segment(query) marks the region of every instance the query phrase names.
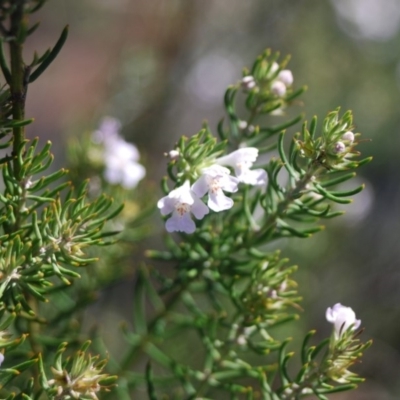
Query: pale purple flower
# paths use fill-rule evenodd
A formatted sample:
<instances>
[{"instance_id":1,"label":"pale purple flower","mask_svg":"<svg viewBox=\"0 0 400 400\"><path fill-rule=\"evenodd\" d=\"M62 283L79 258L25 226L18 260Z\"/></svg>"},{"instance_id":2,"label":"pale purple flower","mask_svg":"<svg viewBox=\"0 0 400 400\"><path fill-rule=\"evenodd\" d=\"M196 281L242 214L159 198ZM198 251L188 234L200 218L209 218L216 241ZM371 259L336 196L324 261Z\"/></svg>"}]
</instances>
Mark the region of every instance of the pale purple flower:
<instances>
[{"instance_id":1,"label":"pale purple flower","mask_svg":"<svg viewBox=\"0 0 400 400\"><path fill-rule=\"evenodd\" d=\"M166 196L162 198L158 201L157 206L159 208L162 215L167 215L171 213L173 214L166 222L166 230L169 232L178 231L188 233L193 233L196 228L195 224L191 217L191 213L196 217L194 218L201 220L209 211L208 207L203 203L191 189L189 181L186 181L183 185L173 190Z\"/></svg>"},{"instance_id":2,"label":"pale purple flower","mask_svg":"<svg viewBox=\"0 0 400 400\"><path fill-rule=\"evenodd\" d=\"M230 175L229 169L216 164L202 170L202 174L198 180L192 185L192 190L197 196L201 198L208 192L208 207L213 211L217 212L229 209L233 206L234 203L232 199L226 196L223 191L234 193L238 190L239 179Z\"/></svg>"},{"instance_id":3,"label":"pale purple flower","mask_svg":"<svg viewBox=\"0 0 400 400\"><path fill-rule=\"evenodd\" d=\"M132 144L127 142L122 138L118 136L112 140L108 140L104 147L104 159L105 169L104 176L107 181L112 184L119 184L128 189L133 189L146 174L145 168L137 162L139 159L139 150Z\"/></svg>"},{"instance_id":4,"label":"pale purple flower","mask_svg":"<svg viewBox=\"0 0 400 400\"><path fill-rule=\"evenodd\" d=\"M98 130L92 134L92 140L96 143L103 145L103 158L105 167L104 176L107 181L112 184L119 184L127 189L133 189L138 183L144 177L146 172L144 167L138 162L140 156L138 150L135 145L127 142L120 136L119 132L121 125L120 121L111 117L104 117L101 122Z\"/></svg>"},{"instance_id":5,"label":"pale purple flower","mask_svg":"<svg viewBox=\"0 0 400 400\"><path fill-rule=\"evenodd\" d=\"M119 131L121 127L121 122L117 119L109 116L105 116L101 121L98 129L92 135L92 140L96 143L106 143L113 140L119 136Z\"/></svg>"},{"instance_id":6,"label":"pale purple flower","mask_svg":"<svg viewBox=\"0 0 400 400\"><path fill-rule=\"evenodd\" d=\"M356 319L356 316L352 308L344 306L337 302L332 308L330 306L326 311L326 318L328 322L334 324L334 329L335 335L338 339L341 335L341 334L349 329L355 330L359 328L361 321Z\"/></svg>"},{"instance_id":7,"label":"pale purple flower","mask_svg":"<svg viewBox=\"0 0 400 400\"><path fill-rule=\"evenodd\" d=\"M267 181L267 174L265 170L261 169L257 169L251 170L250 168L252 167L258 156L258 149L253 147L247 147L245 148L241 148L225 156L219 158L215 161L220 165L224 165L229 166L233 168L236 176L239 180L241 182L252 185L265 185Z\"/></svg>"}]
</instances>

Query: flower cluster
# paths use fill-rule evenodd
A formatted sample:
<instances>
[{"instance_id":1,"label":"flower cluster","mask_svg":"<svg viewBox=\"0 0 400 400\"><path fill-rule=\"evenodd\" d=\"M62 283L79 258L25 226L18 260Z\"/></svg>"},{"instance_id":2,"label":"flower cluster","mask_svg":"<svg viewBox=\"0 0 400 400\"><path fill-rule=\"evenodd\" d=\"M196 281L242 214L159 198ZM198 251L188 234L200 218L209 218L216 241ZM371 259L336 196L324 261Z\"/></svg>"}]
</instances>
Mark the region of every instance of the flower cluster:
<instances>
[{"instance_id":1,"label":"flower cluster","mask_svg":"<svg viewBox=\"0 0 400 400\"><path fill-rule=\"evenodd\" d=\"M166 228L168 232L179 231L187 233L193 233L196 227L194 222L191 218L192 213L196 219L202 219L205 215L209 213L209 209L215 212L227 210L233 207L234 201L223 192L233 193L237 192L239 183L261 186L266 184L267 180L267 174L265 170L261 169L251 169L258 156L258 149L250 147L246 148L241 148L225 156L215 159L213 164L200 168L200 177L191 185L188 180L181 186L173 190L166 196L160 199L157 205L162 215L167 215L172 213L172 215L166 222ZM205 195L208 195L207 205L201 200ZM232 167L236 176L230 175L231 171L228 167Z\"/></svg>"},{"instance_id":2,"label":"flower cluster","mask_svg":"<svg viewBox=\"0 0 400 400\"><path fill-rule=\"evenodd\" d=\"M272 62L269 67L269 69L265 77L268 83L270 91L276 96L280 98L284 97L287 91L293 84L294 80L292 72L288 69L282 69L281 71L279 64L276 62ZM257 87L257 83L255 78L251 75L247 75L242 78L241 85L244 91L249 91Z\"/></svg>"},{"instance_id":3,"label":"flower cluster","mask_svg":"<svg viewBox=\"0 0 400 400\"><path fill-rule=\"evenodd\" d=\"M89 399L98 400L97 393L103 391L109 391L109 389L117 378L102 372L108 360L99 360L99 356L92 356L86 353L86 351L90 343L88 340L77 353L72 358L68 358L66 362L62 363L62 356L67 347L67 343L62 343L57 351L55 367L50 367L54 378L49 380L44 376L43 377L50 395L54 396L61 399Z\"/></svg>"},{"instance_id":4,"label":"flower cluster","mask_svg":"<svg viewBox=\"0 0 400 400\"><path fill-rule=\"evenodd\" d=\"M294 81L292 72L288 69L284 69L279 71L277 75L274 79L271 84L271 92L275 94L275 95L279 97L283 97L286 93L287 89L292 86ZM279 70L279 66L275 61L271 67L271 72L275 74Z\"/></svg>"},{"instance_id":5,"label":"flower cluster","mask_svg":"<svg viewBox=\"0 0 400 400\"><path fill-rule=\"evenodd\" d=\"M334 143L334 148L333 146L334 153L339 154L341 154L345 152L353 143L355 137L353 132L349 131L347 131L342 135L340 140Z\"/></svg>"},{"instance_id":6,"label":"flower cluster","mask_svg":"<svg viewBox=\"0 0 400 400\"><path fill-rule=\"evenodd\" d=\"M95 143L102 144L104 149L103 156L105 168L104 177L110 184L119 184L127 189L131 189L137 186L138 182L144 178L146 172L144 167L138 162L140 156L137 147L131 143L126 142L119 133L121 125L119 121L110 117L104 117L98 130L93 133L92 139Z\"/></svg>"}]
</instances>

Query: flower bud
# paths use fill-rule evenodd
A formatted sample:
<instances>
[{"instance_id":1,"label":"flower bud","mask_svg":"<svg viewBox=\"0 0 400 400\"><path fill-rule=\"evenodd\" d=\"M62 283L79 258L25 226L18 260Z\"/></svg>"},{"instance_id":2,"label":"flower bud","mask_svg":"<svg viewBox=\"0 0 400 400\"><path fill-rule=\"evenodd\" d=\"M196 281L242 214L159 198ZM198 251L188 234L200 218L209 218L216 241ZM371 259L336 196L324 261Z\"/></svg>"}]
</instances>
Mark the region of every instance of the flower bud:
<instances>
[{"instance_id":1,"label":"flower bud","mask_svg":"<svg viewBox=\"0 0 400 400\"><path fill-rule=\"evenodd\" d=\"M271 78L272 78L272 77L279 69L279 64L277 62L273 62L271 65L271 66L268 73L268 77Z\"/></svg>"},{"instance_id":2,"label":"flower bud","mask_svg":"<svg viewBox=\"0 0 400 400\"><path fill-rule=\"evenodd\" d=\"M348 131L342 135L342 140L347 141L351 144L352 144L354 140L354 136L353 132L349 131Z\"/></svg>"},{"instance_id":3,"label":"flower bud","mask_svg":"<svg viewBox=\"0 0 400 400\"><path fill-rule=\"evenodd\" d=\"M294 80L292 72L289 70L288 69L280 71L277 77L277 80L280 81L285 84L286 87L288 87L292 85Z\"/></svg>"},{"instance_id":4,"label":"flower bud","mask_svg":"<svg viewBox=\"0 0 400 400\"><path fill-rule=\"evenodd\" d=\"M178 150L170 150L172 151L168 151L170 152L166 154L171 160L177 160L179 158L180 154Z\"/></svg>"},{"instance_id":5,"label":"flower bud","mask_svg":"<svg viewBox=\"0 0 400 400\"><path fill-rule=\"evenodd\" d=\"M279 97L283 97L285 95L286 91L286 87L284 83L278 80L277 80L273 82L271 86L271 92Z\"/></svg>"},{"instance_id":6,"label":"flower bud","mask_svg":"<svg viewBox=\"0 0 400 400\"><path fill-rule=\"evenodd\" d=\"M249 90L253 89L256 85L256 83L254 77L250 75L243 77L241 83L243 89L245 90Z\"/></svg>"},{"instance_id":7,"label":"flower bud","mask_svg":"<svg viewBox=\"0 0 400 400\"><path fill-rule=\"evenodd\" d=\"M334 152L338 154L343 153L345 151L346 147L344 143L340 141L336 143L335 142L334 148Z\"/></svg>"}]
</instances>

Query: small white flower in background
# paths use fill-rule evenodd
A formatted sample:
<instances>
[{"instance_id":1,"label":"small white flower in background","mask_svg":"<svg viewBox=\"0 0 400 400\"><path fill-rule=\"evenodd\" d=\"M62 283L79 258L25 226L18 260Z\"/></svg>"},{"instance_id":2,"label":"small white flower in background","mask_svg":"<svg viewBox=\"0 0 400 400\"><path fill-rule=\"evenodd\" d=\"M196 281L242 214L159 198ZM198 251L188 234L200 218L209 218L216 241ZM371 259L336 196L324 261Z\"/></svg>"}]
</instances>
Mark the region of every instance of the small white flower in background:
<instances>
[{"instance_id":1,"label":"small white flower in background","mask_svg":"<svg viewBox=\"0 0 400 400\"><path fill-rule=\"evenodd\" d=\"M333 307L329 307L326 311L326 318L328 322L334 324L334 330L336 338L339 338L341 334L349 329L355 330L359 328L361 321L356 319L356 316L352 308L344 306L337 302Z\"/></svg>"},{"instance_id":2,"label":"small white flower in background","mask_svg":"<svg viewBox=\"0 0 400 400\"><path fill-rule=\"evenodd\" d=\"M253 170L249 169L252 167L258 156L258 149L251 147L247 147L245 148L241 148L225 156L219 158L215 161L220 165L225 165L234 168L235 174L239 181L247 184L254 185L265 185L267 181L267 175L266 171L262 169L257 169Z\"/></svg>"},{"instance_id":3,"label":"small white flower in background","mask_svg":"<svg viewBox=\"0 0 400 400\"><path fill-rule=\"evenodd\" d=\"M93 133L92 140L96 143L102 144L104 148L103 153L103 158L105 167L104 176L107 181L112 184L119 184L127 189L131 189L137 186L139 182L146 174L145 168L138 162L140 156L138 150L134 144L126 142L121 135L120 137L119 131L121 124L117 119L109 117L105 117L101 122L98 130Z\"/></svg>"},{"instance_id":4,"label":"small white flower in background","mask_svg":"<svg viewBox=\"0 0 400 400\"><path fill-rule=\"evenodd\" d=\"M350 131L345 132L342 136L342 140L349 142L349 144L352 144L354 140L354 133Z\"/></svg>"},{"instance_id":5,"label":"small white flower in background","mask_svg":"<svg viewBox=\"0 0 400 400\"><path fill-rule=\"evenodd\" d=\"M111 117L107 116L103 118L100 122L99 129L92 133L92 140L96 143L105 143L118 137L119 137L119 131L121 127L121 123L118 119Z\"/></svg>"},{"instance_id":6,"label":"small white flower in background","mask_svg":"<svg viewBox=\"0 0 400 400\"><path fill-rule=\"evenodd\" d=\"M136 147L132 144L127 142L121 138L118 138L114 141L109 143L105 146L104 153L105 169L104 176L107 181L112 184L119 184L128 189L133 189L146 174L145 168L137 162L139 159L139 153Z\"/></svg>"},{"instance_id":7,"label":"small white flower in background","mask_svg":"<svg viewBox=\"0 0 400 400\"><path fill-rule=\"evenodd\" d=\"M229 169L226 168L219 165L213 165L202 170L202 174L198 180L192 185L192 191L200 198L204 196L208 191L208 207L212 210L217 212L229 209L233 206L234 203L232 199L226 196L223 191L235 193L238 189L239 180L231 175Z\"/></svg>"},{"instance_id":8,"label":"small white flower in background","mask_svg":"<svg viewBox=\"0 0 400 400\"><path fill-rule=\"evenodd\" d=\"M159 208L162 215L167 215L171 213L173 214L166 222L166 230L169 232L178 231L188 233L193 233L196 228L195 224L191 217L191 213L199 220L203 218L209 211L208 207L202 202L190 188L190 184L187 180L182 186L172 190L169 194L158 201L157 206Z\"/></svg>"},{"instance_id":9,"label":"small white flower in background","mask_svg":"<svg viewBox=\"0 0 400 400\"><path fill-rule=\"evenodd\" d=\"M254 77L250 75L243 77L241 81L242 88L245 90L250 90L256 87L256 83Z\"/></svg>"},{"instance_id":10,"label":"small white flower in background","mask_svg":"<svg viewBox=\"0 0 400 400\"><path fill-rule=\"evenodd\" d=\"M1 366L5 358L3 354L3 353L0 352L0 366Z\"/></svg>"}]
</instances>

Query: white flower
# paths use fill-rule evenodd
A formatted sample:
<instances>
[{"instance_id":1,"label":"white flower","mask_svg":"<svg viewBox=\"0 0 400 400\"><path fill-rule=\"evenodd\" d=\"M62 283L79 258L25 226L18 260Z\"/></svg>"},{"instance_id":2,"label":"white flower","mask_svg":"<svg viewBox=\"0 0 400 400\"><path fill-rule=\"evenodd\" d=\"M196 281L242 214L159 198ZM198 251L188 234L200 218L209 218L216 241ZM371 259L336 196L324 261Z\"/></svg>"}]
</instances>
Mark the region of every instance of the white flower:
<instances>
[{"instance_id":1,"label":"white flower","mask_svg":"<svg viewBox=\"0 0 400 400\"><path fill-rule=\"evenodd\" d=\"M221 165L226 165L234 168L235 173L240 182L252 185L262 185L266 184L267 180L267 174L265 170L261 169L250 170L253 164L256 160L258 156L258 149L251 147L247 147L245 148L241 148L223 157L218 158L216 162Z\"/></svg>"},{"instance_id":2,"label":"white flower","mask_svg":"<svg viewBox=\"0 0 400 400\"><path fill-rule=\"evenodd\" d=\"M187 180L182 186L172 190L169 194L158 201L157 206L159 208L162 215L167 215L171 213L173 214L166 222L166 229L168 232L179 231L187 233L193 233L196 228L194 221L191 218L191 213L199 220L203 218L209 211L208 207L202 202L190 188L190 184Z\"/></svg>"},{"instance_id":3,"label":"white flower","mask_svg":"<svg viewBox=\"0 0 400 400\"><path fill-rule=\"evenodd\" d=\"M291 71L287 69L280 71L277 77L277 80L285 84L286 87L288 87L292 85L294 80L293 77L293 75Z\"/></svg>"},{"instance_id":4,"label":"white flower","mask_svg":"<svg viewBox=\"0 0 400 400\"><path fill-rule=\"evenodd\" d=\"M283 97L286 93L286 85L282 82L280 80L276 80L272 83L271 88L271 92L278 96L279 97Z\"/></svg>"},{"instance_id":5,"label":"white flower","mask_svg":"<svg viewBox=\"0 0 400 400\"><path fill-rule=\"evenodd\" d=\"M0 366L1 366L5 358L3 354L3 353L0 352Z\"/></svg>"},{"instance_id":6,"label":"white flower","mask_svg":"<svg viewBox=\"0 0 400 400\"><path fill-rule=\"evenodd\" d=\"M217 212L229 209L233 206L234 203L232 199L226 196L223 191L234 193L238 190L238 185L239 181L236 177L230 176L230 170L219 165L213 165L202 170L202 174L198 180L192 185L192 190L197 196L201 198L208 192L208 207L214 211Z\"/></svg>"},{"instance_id":7,"label":"white flower","mask_svg":"<svg viewBox=\"0 0 400 400\"><path fill-rule=\"evenodd\" d=\"M348 141L350 143L348 144L352 144L354 140L354 136L353 132L349 131L345 132L342 136L342 140Z\"/></svg>"},{"instance_id":8,"label":"white flower","mask_svg":"<svg viewBox=\"0 0 400 400\"><path fill-rule=\"evenodd\" d=\"M332 308L328 307L326 311L326 317L327 321L335 325L334 326L335 335L338 339L341 335L341 334L349 329L356 330L361 325L361 320L357 320L354 311L349 307L344 306L337 302Z\"/></svg>"},{"instance_id":9,"label":"white flower","mask_svg":"<svg viewBox=\"0 0 400 400\"><path fill-rule=\"evenodd\" d=\"M119 131L121 127L121 123L118 119L111 117L107 116L101 119L99 129L92 133L92 140L96 143L106 143L110 140L112 140L119 136Z\"/></svg>"},{"instance_id":10,"label":"white flower","mask_svg":"<svg viewBox=\"0 0 400 400\"><path fill-rule=\"evenodd\" d=\"M92 140L96 143L103 145L103 152L102 156L105 167L104 176L107 181L112 184L119 184L128 189L133 189L144 176L146 172L144 167L138 163L139 157L139 150L132 144L127 142L120 136L119 131L121 124L119 120L111 117L104 117L101 122L99 129L92 134Z\"/></svg>"},{"instance_id":11,"label":"white flower","mask_svg":"<svg viewBox=\"0 0 400 400\"><path fill-rule=\"evenodd\" d=\"M138 183L144 177L146 172L144 167L137 162L139 159L139 153L137 148L132 144L127 142L119 136L112 140L109 140L104 149L104 157L105 169L104 176L107 181L112 184L119 184L128 189L134 188Z\"/></svg>"}]
</instances>

